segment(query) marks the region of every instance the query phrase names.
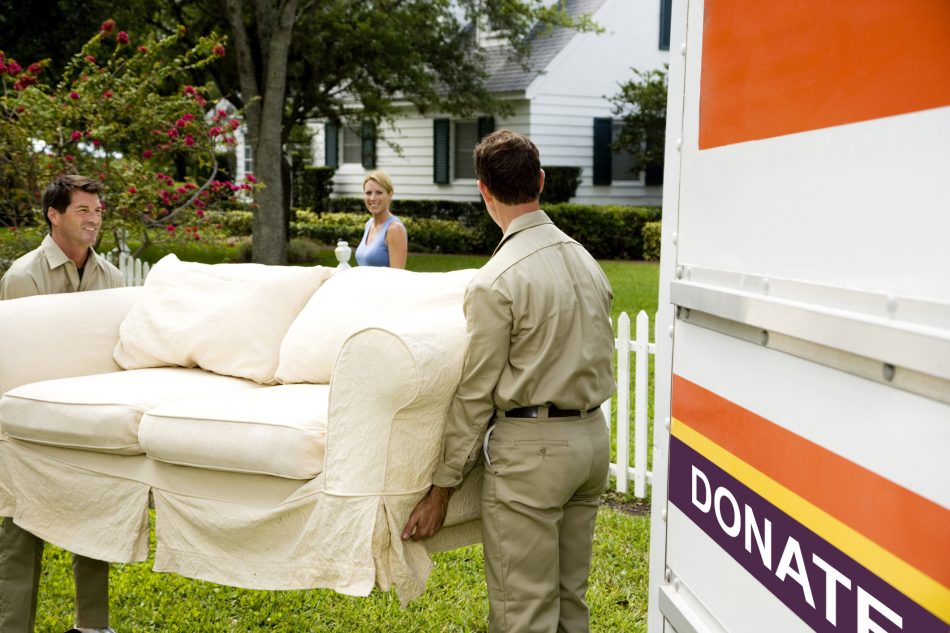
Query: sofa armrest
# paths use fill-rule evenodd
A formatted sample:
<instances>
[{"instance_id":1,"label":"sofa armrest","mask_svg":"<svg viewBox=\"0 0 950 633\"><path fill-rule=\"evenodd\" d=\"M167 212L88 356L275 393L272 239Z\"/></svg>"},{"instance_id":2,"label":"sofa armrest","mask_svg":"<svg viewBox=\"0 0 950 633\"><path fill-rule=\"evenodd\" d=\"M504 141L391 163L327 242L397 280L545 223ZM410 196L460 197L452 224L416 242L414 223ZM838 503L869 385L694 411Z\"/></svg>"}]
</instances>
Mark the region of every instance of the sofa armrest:
<instances>
[{"instance_id":1,"label":"sofa armrest","mask_svg":"<svg viewBox=\"0 0 950 633\"><path fill-rule=\"evenodd\" d=\"M3 351L0 355L0 395L20 385L43 380L115 371L119 369L113 359L113 351L118 340L120 324L141 291L140 287L35 296L0 301L0 341Z\"/></svg>"},{"instance_id":2,"label":"sofa armrest","mask_svg":"<svg viewBox=\"0 0 950 633\"><path fill-rule=\"evenodd\" d=\"M419 317L399 328L367 328L352 335L345 343L336 361L331 380L325 471L327 491L336 494L411 494L423 491L429 484L441 451L446 413L459 381L467 340L463 319L446 319L446 315L438 313Z\"/></svg>"}]
</instances>

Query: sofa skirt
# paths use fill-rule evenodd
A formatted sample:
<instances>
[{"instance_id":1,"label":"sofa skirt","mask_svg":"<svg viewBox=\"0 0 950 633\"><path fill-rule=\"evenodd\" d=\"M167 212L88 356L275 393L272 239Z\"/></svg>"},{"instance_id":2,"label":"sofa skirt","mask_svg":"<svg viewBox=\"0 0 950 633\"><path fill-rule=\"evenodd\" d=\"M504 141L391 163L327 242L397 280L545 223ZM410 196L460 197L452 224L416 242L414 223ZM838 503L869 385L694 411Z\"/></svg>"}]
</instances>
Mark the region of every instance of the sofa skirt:
<instances>
[{"instance_id":1,"label":"sofa skirt","mask_svg":"<svg viewBox=\"0 0 950 633\"><path fill-rule=\"evenodd\" d=\"M294 589L329 588L348 595L367 596L375 586L384 591L394 588L403 605L422 594L433 564L424 544L401 540L401 525L425 490L397 494L337 495L326 489L322 475L307 481L217 471L160 463L146 457L100 454L19 442L6 436L0 438L0 515L12 517L18 525L57 546L90 558L125 563L145 561L149 553L149 505L155 505L155 536L154 569L221 584L257 589ZM466 545L479 540L474 517L461 517L445 530L437 550Z\"/></svg>"}]
</instances>

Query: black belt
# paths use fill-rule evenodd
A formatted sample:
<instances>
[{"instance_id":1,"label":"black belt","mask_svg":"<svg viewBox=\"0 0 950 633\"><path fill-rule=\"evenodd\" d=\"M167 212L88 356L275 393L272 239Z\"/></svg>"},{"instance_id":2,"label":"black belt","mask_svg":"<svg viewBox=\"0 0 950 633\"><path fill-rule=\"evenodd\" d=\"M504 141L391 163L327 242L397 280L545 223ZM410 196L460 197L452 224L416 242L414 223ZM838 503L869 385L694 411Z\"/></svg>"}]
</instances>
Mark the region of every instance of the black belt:
<instances>
[{"instance_id":1,"label":"black belt","mask_svg":"<svg viewBox=\"0 0 950 633\"><path fill-rule=\"evenodd\" d=\"M547 417L578 417L596 410L597 407L586 410L563 410L554 405L550 405L546 407L536 406L522 407L504 411L504 417L523 418L538 418L540 410L547 408Z\"/></svg>"}]
</instances>

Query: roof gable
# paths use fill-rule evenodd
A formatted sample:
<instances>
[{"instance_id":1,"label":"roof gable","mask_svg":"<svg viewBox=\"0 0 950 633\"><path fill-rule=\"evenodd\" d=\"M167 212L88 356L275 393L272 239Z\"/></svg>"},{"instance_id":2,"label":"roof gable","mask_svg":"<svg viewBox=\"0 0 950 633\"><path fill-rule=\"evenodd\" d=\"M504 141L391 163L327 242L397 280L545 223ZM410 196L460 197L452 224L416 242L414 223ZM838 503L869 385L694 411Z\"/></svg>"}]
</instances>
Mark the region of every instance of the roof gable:
<instances>
[{"instance_id":1,"label":"roof gable","mask_svg":"<svg viewBox=\"0 0 950 633\"><path fill-rule=\"evenodd\" d=\"M491 92L510 92L526 90L535 79L544 72L550 64L578 33L574 29L559 27L549 30L537 25L529 36L531 43L531 50L527 71L521 64L507 60L509 49L504 46L488 52L487 66L489 74L486 84ZM574 17L584 14L595 14L607 0L566 0L566 11L569 16Z\"/></svg>"}]
</instances>

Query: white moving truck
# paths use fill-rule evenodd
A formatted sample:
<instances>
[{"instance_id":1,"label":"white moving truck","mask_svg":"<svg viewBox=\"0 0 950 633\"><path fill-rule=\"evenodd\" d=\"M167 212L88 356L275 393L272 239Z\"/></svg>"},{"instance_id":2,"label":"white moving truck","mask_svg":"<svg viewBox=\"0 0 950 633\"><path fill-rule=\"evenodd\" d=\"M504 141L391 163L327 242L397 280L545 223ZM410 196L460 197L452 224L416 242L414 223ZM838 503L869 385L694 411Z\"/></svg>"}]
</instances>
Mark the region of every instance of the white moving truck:
<instances>
[{"instance_id":1,"label":"white moving truck","mask_svg":"<svg viewBox=\"0 0 950 633\"><path fill-rule=\"evenodd\" d=\"M950 629L950 0L674 0L665 176L660 301L657 328L656 396L649 633L839 633L947 633Z\"/></svg>"}]
</instances>

